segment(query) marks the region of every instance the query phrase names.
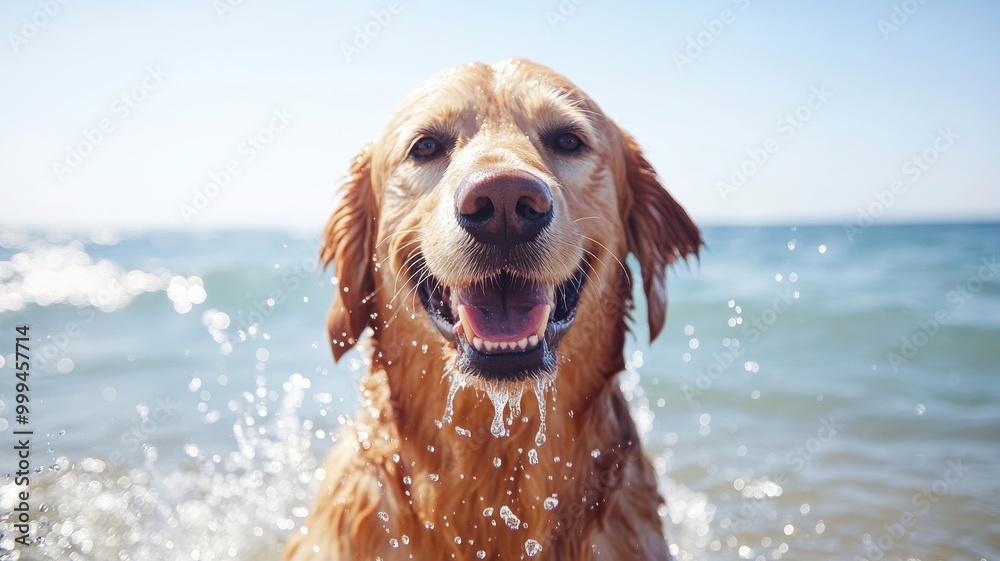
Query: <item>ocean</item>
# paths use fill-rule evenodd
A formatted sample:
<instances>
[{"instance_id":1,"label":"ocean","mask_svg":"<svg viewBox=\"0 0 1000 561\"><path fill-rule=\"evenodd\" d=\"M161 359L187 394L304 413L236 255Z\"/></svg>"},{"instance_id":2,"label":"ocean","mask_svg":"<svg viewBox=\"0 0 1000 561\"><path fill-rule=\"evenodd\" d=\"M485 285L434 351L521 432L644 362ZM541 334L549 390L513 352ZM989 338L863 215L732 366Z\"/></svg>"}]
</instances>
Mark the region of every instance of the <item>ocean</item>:
<instances>
[{"instance_id":1,"label":"ocean","mask_svg":"<svg viewBox=\"0 0 1000 561\"><path fill-rule=\"evenodd\" d=\"M666 529L678 560L1000 560L1000 224L705 228L706 247L700 260L670 270L668 322L652 346L640 317L627 345L628 368L618 379L628 397L667 500ZM131 233L102 229L86 232L4 229L0 239L0 560L277 560L286 537L302 523L312 503L318 464L355 408L362 357L354 351L335 365L323 333L332 273L316 271L317 235L303 232ZM18 421L16 328L26 327L31 363L25 424ZM28 478L29 547L19 544L20 471ZM31 430L27 471L19 465L23 430Z\"/></svg>"}]
</instances>

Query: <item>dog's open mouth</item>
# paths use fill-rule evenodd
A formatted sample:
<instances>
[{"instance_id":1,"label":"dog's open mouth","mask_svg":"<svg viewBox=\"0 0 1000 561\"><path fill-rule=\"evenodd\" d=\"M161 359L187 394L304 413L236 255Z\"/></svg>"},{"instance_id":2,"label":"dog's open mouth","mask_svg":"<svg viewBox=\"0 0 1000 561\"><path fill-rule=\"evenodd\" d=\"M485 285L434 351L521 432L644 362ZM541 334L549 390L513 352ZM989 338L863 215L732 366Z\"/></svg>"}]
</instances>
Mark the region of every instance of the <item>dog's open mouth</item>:
<instances>
[{"instance_id":1,"label":"dog's open mouth","mask_svg":"<svg viewBox=\"0 0 1000 561\"><path fill-rule=\"evenodd\" d=\"M458 350L458 369L489 380L518 381L553 372L556 366L555 348L573 323L586 277L586 263L582 263L573 277L558 285L543 284L506 270L462 288L445 286L432 276L425 273L417 288L422 304L439 330Z\"/></svg>"}]
</instances>

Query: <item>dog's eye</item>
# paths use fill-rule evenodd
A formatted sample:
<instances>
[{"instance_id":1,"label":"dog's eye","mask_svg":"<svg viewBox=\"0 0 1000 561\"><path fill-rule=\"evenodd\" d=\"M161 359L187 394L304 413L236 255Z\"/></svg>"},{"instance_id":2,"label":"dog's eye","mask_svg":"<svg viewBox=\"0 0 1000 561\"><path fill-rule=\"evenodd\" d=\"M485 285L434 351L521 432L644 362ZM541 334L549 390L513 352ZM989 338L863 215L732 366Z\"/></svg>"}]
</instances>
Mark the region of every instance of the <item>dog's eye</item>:
<instances>
[{"instance_id":1,"label":"dog's eye","mask_svg":"<svg viewBox=\"0 0 1000 561\"><path fill-rule=\"evenodd\" d=\"M553 147L562 152L574 152L580 149L583 145L582 141L574 133L563 133L554 138Z\"/></svg>"},{"instance_id":2,"label":"dog's eye","mask_svg":"<svg viewBox=\"0 0 1000 561\"><path fill-rule=\"evenodd\" d=\"M410 155L418 159L428 159L440 154L442 145L437 140L431 137L423 137L416 142L411 150Z\"/></svg>"}]
</instances>

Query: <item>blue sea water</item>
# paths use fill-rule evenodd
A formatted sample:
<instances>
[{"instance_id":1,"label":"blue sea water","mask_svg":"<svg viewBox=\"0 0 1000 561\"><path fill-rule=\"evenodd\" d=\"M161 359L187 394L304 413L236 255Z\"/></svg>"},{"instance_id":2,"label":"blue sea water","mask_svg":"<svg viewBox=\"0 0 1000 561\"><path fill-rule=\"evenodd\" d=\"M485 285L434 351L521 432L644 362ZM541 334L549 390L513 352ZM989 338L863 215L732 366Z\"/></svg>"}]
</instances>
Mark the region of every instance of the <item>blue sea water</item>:
<instances>
[{"instance_id":1,"label":"blue sea water","mask_svg":"<svg viewBox=\"0 0 1000 561\"><path fill-rule=\"evenodd\" d=\"M702 259L670 270L668 325L652 346L640 316L627 350L628 370L620 376L668 501L667 531L679 559L999 560L1000 546L1000 224L882 225L847 232L842 226L708 227ZM317 236L279 232L143 233L0 230L0 559L155 560L277 559L285 538L301 524L312 502L317 464L332 445L337 429L354 411L362 356L355 352L335 365L327 347L323 322L332 291L330 272L316 273ZM31 329L31 547L16 545L15 432L14 337L20 324Z\"/></svg>"}]
</instances>

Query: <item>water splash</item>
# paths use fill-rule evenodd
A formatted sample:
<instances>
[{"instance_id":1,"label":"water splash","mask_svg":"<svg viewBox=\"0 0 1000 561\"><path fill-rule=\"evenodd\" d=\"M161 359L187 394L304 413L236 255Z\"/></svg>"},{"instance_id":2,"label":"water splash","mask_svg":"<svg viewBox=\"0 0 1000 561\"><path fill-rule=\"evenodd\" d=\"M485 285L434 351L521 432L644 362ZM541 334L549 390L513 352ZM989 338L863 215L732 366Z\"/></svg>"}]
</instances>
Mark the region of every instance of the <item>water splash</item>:
<instances>
[{"instance_id":1,"label":"water splash","mask_svg":"<svg viewBox=\"0 0 1000 561\"><path fill-rule=\"evenodd\" d=\"M14 551L12 519L0 520L0 559L103 561L107 559L173 561L197 559L203 561L275 559L288 535L306 516L320 477L312 447L311 422L300 422L295 413L302 403L304 378L296 374L285 384L286 392L275 412L265 419L251 406L233 423L237 449L227 455L207 453L196 445L185 447L195 454L194 462L163 473L156 448L147 446L144 466L127 469L98 458L84 458L75 464L63 456L33 483L32 499L37 506L29 535L35 545L30 550ZM0 486L0 510L8 510L20 488L10 483ZM246 423L253 418L253 429ZM59 505L52 509L41 505Z\"/></svg>"}]
</instances>

